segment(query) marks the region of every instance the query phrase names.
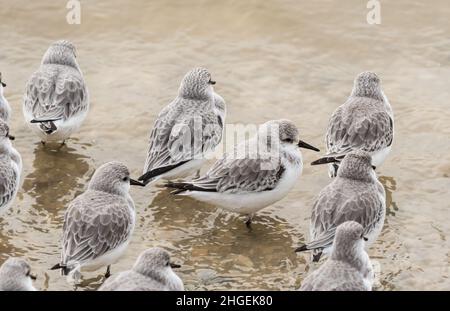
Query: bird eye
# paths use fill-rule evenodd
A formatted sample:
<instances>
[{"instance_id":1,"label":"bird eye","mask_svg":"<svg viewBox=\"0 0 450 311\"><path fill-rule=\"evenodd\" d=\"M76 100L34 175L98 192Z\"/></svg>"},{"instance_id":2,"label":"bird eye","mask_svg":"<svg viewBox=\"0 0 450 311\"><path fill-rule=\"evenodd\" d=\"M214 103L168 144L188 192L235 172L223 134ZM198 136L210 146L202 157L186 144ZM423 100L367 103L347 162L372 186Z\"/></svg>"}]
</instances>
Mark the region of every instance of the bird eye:
<instances>
[{"instance_id":1,"label":"bird eye","mask_svg":"<svg viewBox=\"0 0 450 311\"><path fill-rule=\"evenodd\" d=\"M170 264L169 260L166 264L166 266L169 266Z\"/></svg>"},{"instance_id":2,"label":"bird eye","mask_svg":"<svg viewBox=\"0 0 450 311\"><path fill-rule=\"evenodd\" d=\"M284 140L284 142L291 143L293 143L293 140L290 138L288 138Z\"/></svg>"},{"instance_id":3,"label":"bird eye","mask_svg":"<svg viewBox=\"0 0 450 311\"><path fill-rule=\"evenodd\" d=\"M121 179L125 182L129 181L129 177L124 177Z\"/></svg>"},{"instance_id":4,"label":"bird eye","mask_svg":"<svg viewBox=\"0 0 450 311\"><path fill-rule=\"evenodd\" d=\"M26 274L27 277L29 277L31 272L29 269Z\"/></svg>"}]
</instances>

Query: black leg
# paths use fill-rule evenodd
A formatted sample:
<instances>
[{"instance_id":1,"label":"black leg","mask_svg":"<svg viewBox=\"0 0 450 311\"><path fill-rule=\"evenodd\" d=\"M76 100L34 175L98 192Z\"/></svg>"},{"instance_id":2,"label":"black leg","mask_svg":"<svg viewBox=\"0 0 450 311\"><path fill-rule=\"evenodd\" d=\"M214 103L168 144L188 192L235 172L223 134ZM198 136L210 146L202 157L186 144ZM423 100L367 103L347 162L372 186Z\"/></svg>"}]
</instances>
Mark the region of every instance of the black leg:
<instances>
[{"instance_id":1,"label":"black leg","mask_svg":"<svg viewBox=\"0 0 450 311\"><path fill-rule=\"evenodd\" d=\"M246 222L245 221L246 227L250 230L252 230L251 224L252 222L252 215L248 215Z\"/></svg>"},{"instance_id":2,"label":"black leg","mask_svg":"<svg viewBox=\"0 0 450 311\"><path fill-rule=\"evenodd\" d=\"M46 144L46 142L45 141L41 141L41 143L44 147Z\"/></svg>"},{"instance_id":3,"label":"black leg","mask_svg":"<svg viewBox=\"0 0 450 311\"><path fill-rule=\"evenodd\" d=\"M110 269L110 265L108 265L107 268L105 275L105 278L109 278L111 276Z\"/></svg>"}]
</instances>

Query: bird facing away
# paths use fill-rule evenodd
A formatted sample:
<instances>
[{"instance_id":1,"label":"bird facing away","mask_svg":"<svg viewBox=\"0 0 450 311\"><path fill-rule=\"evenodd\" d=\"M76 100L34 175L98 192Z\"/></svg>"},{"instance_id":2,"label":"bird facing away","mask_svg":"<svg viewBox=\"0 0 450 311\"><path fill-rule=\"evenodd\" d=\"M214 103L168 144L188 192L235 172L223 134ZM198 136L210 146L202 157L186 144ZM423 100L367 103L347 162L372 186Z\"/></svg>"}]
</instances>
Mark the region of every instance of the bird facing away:
<instances>
[{"instance_id":1,"label":"bird facing away","mask_svg":"<svg viewBox=\"0 0 450 311\"><path fill-rule=\"evenodd\" d=\"M172 268L178 268L181 266L171 262L169 253L165 250L158 247L154 247L145 251L139 256L131 270L121 272L111 278L106 280L104 284L98 289L101 291L184 291L184 286L182 280L175 274Z\"/></svg>"},{"instance_id":2,"label":"bird facing away","mask_svg":"<svg viewBox=\"0 0 450 311\"><path fill-rule=\"evenodd\" d=\"M384 161L391 149L394 135L394 118L391 106L381 87L381 82L378 76L372 72L363 72L356 77L351 95L344 104L337 108L332 115L328 125L325 139L327 148L327 154L319 160L313 162L313 164L321 164L325 163L336 158L341 159L348 153L355 150L362 150L368 152L372 157L372 164L376 167L380 166ZM329 163L329 173L330 177L335 177L339 166L339 162Z\"/></svg>"},{"instance_id":3,"label":"bird facing away","mask_svg":"<svg viewBox=\"0 0 450 311\"><path fill-rule=\"evenodd\" d=\"M61 261L51 269L61 269L63 275L68 275L68 281L77 281L81 278L80 271L93 271L107 265L106 277L110 276L110 265L117 261L127 248L135 225L135 210L134 203L129 193L130 185L144 185L131 179L129 171L126 166L118 162L110 162L99 167L93 175L86 191L71 202L64 216Z\"/></svg>"},{"instance_id":4,"label":"bird facing away","mask_svg":"<svg viewBox=\"0 0 450 311\"><path fill-rule=\"evenodd\" d=\"M213 86L216 82L212 80L209 72L203 68L195 68L187 73L182 80L177 97L161 111L157 118L150 134L148 151L143 173L139 179L146 184L161 179L169 180L188 176L192 173L199 170L206 160L205 155L212 152L221 141L225 122L226 110L225 103L221 96L214 92Z\"/></svg>"},{"instance_id":5,"label":"bird facing away","mask_svg":"<svg viewBox=\"0 0 450 311\"><path fill-rule=\"evenodd\" d=\"M8 209L11 205L17 193L20 186L20 178L22 170L22 160L19 153L12 145L11 141L15 139L9 132L9 126L0 119L0 214Z\"/></svg>"},{"instance_id":6,"label":"bird facing away","mask_svg":"<svg viewBox=\"0 0 450 311\"><path fill-rule=\"evenodd\" d=\"M6 85L3 81L1 71L0 74L0 120L5 121L3 122L8 123L10 118L11 112L11 108L8 102L4 96L4 87L6 87Z\"/></svg>"},{"instance_id":7,"label":"bird facing away","mask_svg":"<svg viewBox=\"0 0 450 311\"><path fill-rule=\"evenodd\" d=\"M373 269L368 255L364 249L364 229L359 223L352 221L348 221L339 225L337 229L330 258L314 272L305 278L300 289L302 291L371 291L374 278Z\"/></svg>"},{"instance_id":8,"label":"bird facing away","mask_svg":"<svg viewBox=\"0 0 450 311\"><path fill-rule=\"evenodd\" d=\"M36 275L31 274L31 269L29 265L25 260L18 258L11 257L5 261L0 268L0 291L37 291L31 282L36 279Z\"/></svg>"},{"instance_id":9,"label":"bird facing away","mask_svg":"<svg viewBox=\"0 0 450 311\"><path fill-rule=\"evenodd\" d=\"M60 141L64 142L68 137L80 127L88 112L89 106L88 93L82 73L76 59L76 51L75 46L70 42L63 39L52 44L44 55L40 67L30 78L27 84L24 99L23 112L26 122L33 132L38 135L43 143L50 141Z\"/></svg>"},{"instance_id":10,"label":"bird facing away","mask_svg":"<svg viewBox=\"0 0 450 311\"><path fill-rule=\"evenodd\" d=\"M336 230L338 226L346 221L355 221L361 224L364 230L364 235L369 239L365 246L369 246L376 240L382 229L384 222L386 210L386 198L384 188L377 178L374 170L371 164L371 158L369 153L362 151L352 151L345 156L338 170L337 176L331 183L321 190L315 201L312 211L310 223L310 242L296 249L297 252L309 250L313 250L313 261L318 261L323 253L328 253L332 245Z\"/></svg>"},{"instance_id":11,"label":"bird facing away","mask_svg":"<svg viewBox=\"0 0 450 311\"><path fill-rule=\"evenodd\" d=\"M253 214L265 207L270 205L280 200L288 194L295 184L300 176L303 168L302 157L299 147L319 151L318 149L304 142L299 139L299 130L291 121L282 119L270 121L261 126L256 136L238 145L236 153L244 156L232 156L225 154L223 158L217 161L205 175L190 182L168 182L167 187L179 189L175 194L186 195L201 201L218 206L229 211L247 215L247 226L250 225ZM239 152L239 150L246 150L248 145L254 152Z\"/></svg>"}]
</instances>

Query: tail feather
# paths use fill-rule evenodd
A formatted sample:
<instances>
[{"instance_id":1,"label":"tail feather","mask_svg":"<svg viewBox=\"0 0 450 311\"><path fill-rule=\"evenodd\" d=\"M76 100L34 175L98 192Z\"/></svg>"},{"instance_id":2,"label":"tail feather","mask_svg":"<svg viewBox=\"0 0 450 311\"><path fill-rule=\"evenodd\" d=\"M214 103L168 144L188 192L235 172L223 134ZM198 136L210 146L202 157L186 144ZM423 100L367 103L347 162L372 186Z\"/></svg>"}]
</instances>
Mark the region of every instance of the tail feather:
<instances>
[{"instance_id":1,"label":"tail feather","mask_svg":"<svg viewBox=\"0 0 450 311\"><path fill-rule=\"evenodd\" d=\"M183 182L170 182L170 181L165 184L165 186L169 188L178 189L178 192L177 190L171 193L176 194L178 194L187 191L193 191L212 192L216 192L218 191L214 188L203 188L195 185L191 183Z\"/></svg>"},{"instance_id":2,"label":"tail feather","mask_svg":"<svg viewBox=\"0 0 450 311\"><path fill-rule=\"evenodd\" d=\"M59 263L50 268L50 270L56 270L61 269L61 274L65 276L69 274L71 270L71 268L70 270L67 266L63 265L62 265Z\"/></svg>"},{"instance_id":3,"label":"tail feather","mask_svg":"<svg viewBox=\"0 0 450 311\"><path fill-rule=\"evenodd\" d=\"M138 180L143 182L143 183L147 185L150 182L156 177L165 173L186 163L190 161L188 160L184 161L183 161L176 164L160 167L151 170L147 172L138 178Z\"/></svg>"},{"instance_id":4,"label":"tail feather","mask_svg":"<svg viewBox=\"0 0 450 311\"><path fill-rule=\"evenodd\" d=\"M39 123L39 125L40 129L48 135L49 135L56 131L57 129L56 125L53 122L61 119L34 119L29 122L33 124L35 123Z\"/></svg>"}]
</instances>

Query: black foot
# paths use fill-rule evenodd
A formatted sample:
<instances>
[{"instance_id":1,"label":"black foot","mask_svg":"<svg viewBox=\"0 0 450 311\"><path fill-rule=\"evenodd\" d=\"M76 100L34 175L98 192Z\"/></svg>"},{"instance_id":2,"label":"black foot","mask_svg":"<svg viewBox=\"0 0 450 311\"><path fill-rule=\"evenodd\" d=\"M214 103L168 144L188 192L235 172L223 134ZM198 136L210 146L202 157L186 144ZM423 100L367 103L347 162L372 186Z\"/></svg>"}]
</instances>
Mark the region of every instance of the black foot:
<instances>
[{"instance_id":1,"label":"black foot","mask_svg":"<svg viewBox=\"0 0 450 311\"><path fill-rule=\"evenodd\" d=\"M105 278L109 278L111 275L110 270L110 266L107 266L107 270L105 274Z\"/></svg>"},{"instance_id":2,"label":"black foot","mask_svg":"<svg viewBox=\"0 0 450 311\"><path fill-rule=\"evenodd\" d=\"M248 217L245 223L246 227L250 230L252 230L251 224L252 222L252 218L250 217Z\"/></svg>"}]
</instances>

